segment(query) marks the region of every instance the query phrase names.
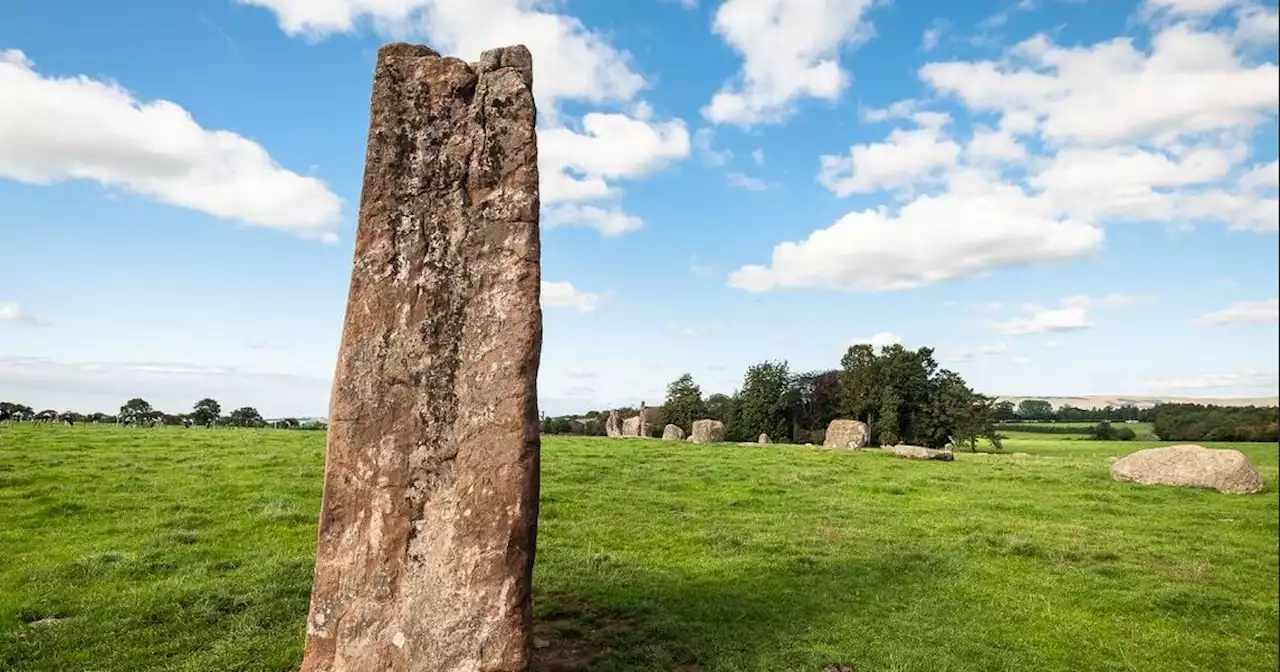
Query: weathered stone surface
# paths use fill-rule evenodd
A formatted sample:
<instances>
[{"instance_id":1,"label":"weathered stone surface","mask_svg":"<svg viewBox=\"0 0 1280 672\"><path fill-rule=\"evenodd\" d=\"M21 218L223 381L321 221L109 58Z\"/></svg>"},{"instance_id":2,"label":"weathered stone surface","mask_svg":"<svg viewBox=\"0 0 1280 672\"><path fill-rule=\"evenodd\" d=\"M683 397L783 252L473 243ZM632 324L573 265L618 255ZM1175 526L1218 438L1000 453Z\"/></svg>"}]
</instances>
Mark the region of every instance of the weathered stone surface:
<instances>
[{"instance_id":1,"label":"weathered stone surface","mask_svg":"<svg viewBox=\"0 0 1280 672\"><path fill-rule=\"evenodd\" d=\"M1159 484L1192 487L1210 488L1224 493L1247 494L1262 491L1263 484L1260 476L1247 457L1239 451L1227 449L1211 449L1196 445L1181 445L1141 450L1119 459L1110 466L1113 479L1149 485Z\"/></svg>"},{"instance_id":2,"label":"weathered stone surface","mask_svg":"<svg viewBox=\"0 0 1280 672\"><path fill-rule=\"evenodd\" d=\"M640 430L641 424L641 418L638 416L633 416L624 420L622 424L622 436L633 437L641 436Z\"/></svg>"},{"instance_id":3,"label":"weathered stone surface","mask_svg":"<svg viewBox=\"0 0 1280 672\"><path fill-rule=\"evenodd\" d=\"M841 449L852 448L861 448L867 445L870 437L869 430L866 424L857 420L844 420L838 419L831 422L826 431L823 444L824 447Z\"/></svg>"},{"instance_id":4,"label":"weathered stone surface","mask_svg":"<svg viewBox=\"0 0 1280 672\"><path fill-rule=\"evenodd\" d=\"M770 444L771 441L767 433L761 433L758 438L757 443L760 444Z\"/></svg>"},{"instance_id":5,"label":"weathered stone surface","mask_svg":"<svg viewBox=\"0 0 1280 672\"><path fill-rule=\"evenodd\" d=\"M622 436L622 431L619 418L616 411L610 411L605 427L607 436L616 438Z\"/></svg>"},{"instance_id":6,"label":"weathered stone surface","mask_svg":"<svg viewBox=\"0 0 1280 672\"><path fill-rule=\"evenodd\" d=\"M314 581L302 672L513 672L527 668L530 648L531 582L537 520L540 440L535 386L541 347L539 201L535 116L529 52L521 46L488 51L475 66L416 45L390 44L379 50L374 78L367 154L349 295L333 389Z\"/></svg>"},{"instance_id":7,"label":"weathered stone surface","mask_svg":"<svg viewBox=\"0 0 1280 672\"><path fill-rule=\"evenodd\" d=\"M724 425L721 421L708 419L704 419L694 421L691 430L691 442L699 444L724 442L725 430Z\"/></svg>"},{"instance_id":8,"label":"weathered stone surface","mask_svg":"<svg viewBox=\"0 0 1280 672\"><path fill-rule=\"evenodd\" d=\"M683 430L679 426L672 424L667 424L664 429L662 439L665 441L682 441L685 437Z\"/></svg>"},{"instance_id":9,"label":"weathered stone surface","mask_svg":"<svg viewBox=\"0 0 1280 672\"><path fill-rule=\"evenodd\" d=\"M906 444L897 444L899 445L886 446L885 450L899 457L921 460L931 460L954 461L954 453L946 450L939 450L918 446Z\"/></svg>"}]
</instances>

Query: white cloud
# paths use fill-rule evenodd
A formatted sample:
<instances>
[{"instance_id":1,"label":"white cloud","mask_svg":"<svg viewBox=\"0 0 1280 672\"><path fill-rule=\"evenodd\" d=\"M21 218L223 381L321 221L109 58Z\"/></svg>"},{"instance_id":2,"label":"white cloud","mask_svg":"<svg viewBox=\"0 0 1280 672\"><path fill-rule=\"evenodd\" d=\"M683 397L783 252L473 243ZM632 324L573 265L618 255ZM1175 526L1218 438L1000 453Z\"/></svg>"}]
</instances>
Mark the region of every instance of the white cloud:
<instances>
[{"instance_id":1,"label":"white cloud","mask_svg":"<svg viewBox=\"0 0 1280 672\"><path fill-rule=\"evenodd\" d=\"M606 237L620 236L643 227L643 219L626 213L616 207L604 208L592 205L574 204L563 204L545 208L540 223L548 228L567 226L577 226L596 229Z\"/></svg>"},{"instance_id":2,"label":"white cloud","mask_svg":"<svg viewBox=\"0 0 1280 672\"><path fill-rule=\"evenodd\" d=\"M553 282L543 281L541 285L541 294L542 304L547 307L572 309L579 313L589 313L601 308L606 296L577 289L569 282Z\"/></svg>"},{"instance_id":3,"label":"white cloud","mask_svg":"<svg viewBox=\"0 0 1280 672\"><path fill-rule=\"evenodd\" d=\"M965 173L954 176L946 194L921 196L892 212L885 208L849 213L828 228L815 231L804 241L781 243L774 248L770 266L746 265L732 273L728 284L753 293L789 288L820 287L851 291L875 291L907 289L1006 267L1083 258L1100 248L1103 231L1080 221L1055 217L1041 200L1029 196L1017 186L989 182L976 175Z\"/></svg>"},{"instance_id":4,"label":"white cloud","mask_svg":"<svg viewBox=\"0 0 1280 672\"><path fill-rule=\"evenodd\" d=\"M953 361L960 362L968 362L980 357L986 357L1004 354L1008 349L1005 343L998 343L994 344L981 345L969 348L956 348L949 351L947 358Z\"/></svg>"},{"instance_id":5,"label":"white cloud","mask_svg":"<svg viewBox=\"0 0 1280 672\"><path fill-rule=\"evenodd\" d=\"M901 345L903 341L902 337L896 333L886 332L878 332L866 337L858 338L851 341L851 345L864 344L868 344L878 349L893 345Z\"/></svg>"},{"instance_id":6,"label":"white cloud","mask_svg":"<svg viewBox=\"0 0 1280 672\"><path fill-rule=\"evenodd\" d=\"M1280 379L1275 372L1267 372L1255 370L1227 373L1209 373L1183 377L1148 380L1144 383L1144 387L1154 390L1169 391L1201 390L1231 388L1241 390L1264 390L1273 393L1280 385Z\"/></svg>"},{"instance_id":7,"label":"white cloud","mask_svg":"<svg viewBox=\"0 0 1280 672\"><path fill-rule=\"evenodd\" d=\"M64 362L43 358L21 357L0 357L0 380L5 380L6 395L37 408L73 409L79 411L116 413L126 399L141 396L158 409L172 413L189 411L197 399L208 396L219 400L228 409L247 405L256 407L265 417L302 416L324 416L327 412L331 384L327 378L284 374L223 367L171 362Z\"/></svg>"},{"instance_id":8,"label":"white cloud","mask_svg":"<svg viewBox=\"0 0 1280 672\"><path fill-rule=\"evenodd\" d=\"M726 177L728 183L732 186L748 190L757 191L762 191L768 188L767 183L760 179L736 172L731 172Z\"/></svg>"},{"instance_id":9,"label":"white cloud","mask_svg":"<svg viewBox=\"0 0 1280 672\"><path fill-rule=\"evenodd\" d=\"M693 135L693 144L697 154L702 161L708 165L715 166L724 165L735 156L731 150L718 150L714 148L713 143L715 130L709 126L697 130Z\"/></svg>"},{"instance_id":10,"label":"white cloud","mask_svg":"<svg viewBox=\"0 0 1280 672\"><path fill-rule=\"evenodd\" d=\"M909 118L918 111L920 103L913 99L903 99L895 102L884 108L859 108L859 115L862 121L869 123L879 123L895 119L902 119Z\"/></svg>"},{"instance_id":11,"label":"white cloud","mask_svg":"<svg viewBox=\"0 0 1280 672\"><path fill-rule=\"evenodd\" d=\"M1250 4L1238 9L1235 14L1237 25L1231 36L1236 42L1246 44L1270 45L1280 41L1280 13L1276 9L1264 7L1258 4Z\"/></svg>"},{"instance_id":12,"label":"white cloud","mask_svg":"<svg viewBox=\"0 0 1280 672\"><path fill-rule=\"evenodd\" d=\"M1013 133L1002 130L994 130L977 124L970 140L964 150L966 158L973 163L985 163L992 162L996 163L1021 161L1027 157L1027 149L1019 143Z\"/></svg>"},{"instance_id":13,"label":"white cloud","mask_svg":"<svg viewBox=\"0 0 1280 672\"><path fill-rule=\"evenodd\" d=\"M753 159L757 165L764 165L765 161L765 155L763 149L758 148L752 151L751 155Z\"/></svg>"},{"instance_id":14,"label":"white cloud","mask_svg":"<svg viewBox=\"0 0 1280 672\"><path fill-rule=\"evenodd\" d=\"M885 142L851 146L848 156L821 155L818 182L840 197L856 193L903 187L956 165L962 148L943 133L937 125L912 130L894 129Z\"/></svg>"},{"instance_id":15,"label":"white cloud","mask_svg":"<svg viewBox=\"0 0 1280 672\"><path fill-rule=\"evenodd\" d=\"M1230 326L1250 324L1275 324L1280 321L1280 299L1273 298L1264 300L1236 302L1222 310L1198 316L1192 320L1192 324L1198 326Z\"/></svg>"},{"instance_id":16,"label":"white cloud","mask_svg":"<svg viewBox=\"0 0 1280 672\"><path fill-rule=\"evenodd\" d=\"M1119 293L1115 293L1100 297L1093 297L1086 295L1077 295L1064 298L1060 301L1061 306L1081 308L1087 310L1097 309L1110 310L1127 308L1138 302L1140 298L1134 295Z\"/></svg>"},{"instance_id":17,"label":"white cloud","mask_svg":"<svg viewBox=\"0 0 1280 672\"><path fill-rule=\"evenodd\" d=\"M736 82L725 85L701 111L710 122L747 126L784 120L798 100L805 98L835 100L851 78L840 66L837 56L841 50L873 35L870 25L862 21L864 12L874 4L873 0L726 0L715 13L714 31L743 58L742 70Z\"/></svg>"},{"instance_id":18,"label":"white cloud","mask_svg":"<svg viewBox=\"0 0 1280 672\"><path fill-rule=\"evenodd\" d=\"M1241 187L1252 190L1273 189L1280 188L1280 161L1274 160L1267 164L1257 166L1241 177L1240 182Z\"/></svg>"},{"instance_id":19,"label":"white cloud","mask_svg":"<svg viewBox=\"0 0 1280 672\"><path fill-rule=\"evenodd\" d=\"M1006 62L985 61L929 63L920 70L921 78L940 92L954 94L972 110L1036 115L1040 135L1052 144L1075 142L1094 144L1124 141L1152 140L1167 145L1187 135L1232 129L1252 129L1275 111L1280 98L1280 68L1271 63L1247 64L1236 55L1229 37L1176 24L1155 34L1150 55L1135 48L1131 38L1122 37L1088 47L1070 48L1058 47L1041 34L1020 44Z\"/></svg>"},{"instance_id":20,"label":"white cloud","mask_svg":"<svg viewBox=\"0 0 1280 672\"><path fill-rule=\"evenodd\" d=\"M645 84L643 77L630 69L629 55L612 47L601 33L590 30L578 18L534 8L551 3L537 3L526 0L234 0L239 3L267 8L276 14L280 28L289 34L316 37L355 31L362 21L367 21L380 33L394 37L425 35L432 46L441 52L474 62L484 50L504 45L525 44L534 55L534 93L541 112L551 113L560 99L597 102L630 100Z\"/></svg>"},{"instance_id":21,"label":"white cloud","mask_svg":"<svg viewBox=\"0 0 1280 672\"><path fill-rule=\"evenodd\" d=\"M692 255L689 260L690 266L690 272L699 276L705 276L709 275L715 271L716 267L714 264L700 264L697 255Z\"/></svg>"},{"instance_id":22,"label":"white cloud","mask_svg":"<svg viewBox=\"0 0 1280 672\"><path fill-rule=\"evenodd\" d=\"M986 323L985 328L1004 335L1015 336L1076 330L1090 328L1092 324L1085 309L1080 307L1065 307L1056 309L1042 309L1032 312L1030 316L1014 318L1004 321L993 321Z\"/></svg>"},{"instance_id":23,"label":"white cloud","mask_svg":"<svg viewBox=\"0 0 1280 672\"><path fill-rule=\"evenodd\" d=\"M0 176L39 186L72 180L90 180L166 204L196 210L216 217L335 242L342 202L322 181L280 167L260 144L229 131L204 129L180 105L164 100L141 102L119 85L85 76L51 77L41 76L21 51L0 51L0 91L4 91L4 103L0 105Z\"/></svg>"},{"instance_id":24,"label":"white cloud","mask_svg":"<svg viewBox=\"0 0 1280 672\"><path fill-rule=\"evenodd\" d=\"M690 152L690 138L683 121L654 122L621 114L589 113L582 118L582 133L566 127L543 129L538 133L540 186L541 196L544 203L599 199L617 194L606 180L640 177L664 168L672 162L687 157Z\"/></svg>"},{"instance_id":25,"label":"white cloud","mask_svg":"<svg viewBox=\"0 0 1280 672\"><path fill-rule=\"evenodd\" d=\"M1051 348L1056 348L1060 346L1060 342L1056 340L1050 340L1043 343L1043 347L1053 349Z\"/></svg>"},{"instance_id":26,"label":"white cloud","mask_svg":"<svg viewBox=\"0 0 1280 672\"><path fill-rule=\"evenodd\" d=\"M936 19L923 33L921 39L921 49L926 52L932 51L937 47L948 27L947 23Z\"/></svg>"},{"instance_id":27,"label":"white cloud","mask_svg":"<svg viewBox=\"0 0 1280 672\"><path fill-rule=\"evenodd\" d=\"M1145 0L1144 11L1151 12L1167 11L1174 14L1187 15L1200 15L1216 13L1234 5L1239 4L1240 0Z\"/></svg>"},{"instance_id":28,"label":"white cloud","mask_svg":"<svg viewBox=\"0 0 1280 672\"><path fill-rule=\"evenodd\" d=\"M1030 364L1034 362L1034 360L1030 358L1026 357L1015 357L1011 359L1012 363L1022 366Z\"/></svg>"},{"instance_id":29,"label":"white cloud","mask_svg":"<svg viewBox=\"0 0 1280 672\"><path fill-rule=\"evenodd\" d=\"M18 303L14 302L0 302L0 323L20 323L32 325L39 324L39 320L23 311Z\"/></svg>"}]
</instances>

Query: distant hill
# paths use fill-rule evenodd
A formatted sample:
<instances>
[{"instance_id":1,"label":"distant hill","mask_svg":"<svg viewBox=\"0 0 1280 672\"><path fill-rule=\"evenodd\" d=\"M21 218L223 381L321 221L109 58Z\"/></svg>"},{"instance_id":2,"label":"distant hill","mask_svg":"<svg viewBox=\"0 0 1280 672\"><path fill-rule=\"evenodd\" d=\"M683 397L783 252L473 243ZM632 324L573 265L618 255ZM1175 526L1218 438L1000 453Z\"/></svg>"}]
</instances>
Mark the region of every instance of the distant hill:
<instances>
[{"instance_id":1,"label":"distant hill","mask_svg":"<svg viewBox=\"0 0 1280 672\"><path fill-rule=\"evenodd\" d=\"M1083 409L1099 409L1109 405L1116 407L1130 405L1145 409L1160 403L1189 403L1224 406L1260 406L1267 407L1280 405L1280 397L1238 397L1232 398L1210 397L1186 397L1107 395L1089 395L1085 396L998 396L997 401L1008 401L1016 404L1028 399L1048 401L1056 410L1063 406L1070 406Z\"/></svg>"}]
</instances>

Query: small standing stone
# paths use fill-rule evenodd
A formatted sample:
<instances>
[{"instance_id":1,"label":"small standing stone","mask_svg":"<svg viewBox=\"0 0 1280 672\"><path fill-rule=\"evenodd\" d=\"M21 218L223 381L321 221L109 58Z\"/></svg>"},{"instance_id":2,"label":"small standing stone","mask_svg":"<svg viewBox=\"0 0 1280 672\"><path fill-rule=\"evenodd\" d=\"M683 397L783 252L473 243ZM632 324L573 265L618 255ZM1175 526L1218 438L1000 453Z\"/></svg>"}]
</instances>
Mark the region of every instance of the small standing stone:
<instances>
[{"instance_id":1,"label":"small standing stone","mask_svg":"<svg viewBox=\"0 0 1280 672\"><path fill-rule=\"evenodd\" d=\"M685 437L683 430L679 426L672 424L667 424L664 429L662 440L667 441L683 441Z\"/></svg>"},{"instance_id":2,"label":"small standing stone","mask_svg":"<svg viewBox=\"0 0 1280 672\"><path fill-rule=\"evenodd\" d=\"M724 425L721 421L708 419L703 419L694 421L691 433L691 441L698 444L715 443L719 443L724 441L725 433Z\"/></svg>"},{"instance_id":3,"label":"small standing stone","mask_svg":"<svg viewBox=\"0 0 1280 672\"><path fill-rule=\"evenodd\" d=\"M866 424L857 420L847 420L837 419L830 422L825 434L823 447L842 449L851 448L855 449L865 447L868 443L870 436L869 430Z\"/></svg>"},{"instance_id":4,"label":"small standing stone","mask_svg":"<svg viewBox=\"0 0 1280 672\"><path fill-rule=\"evenodd\" d=\"M757 444L770 444L771 442L769 437L767 433L761 433L758 438Z\"/></svg>"}]
</instances>

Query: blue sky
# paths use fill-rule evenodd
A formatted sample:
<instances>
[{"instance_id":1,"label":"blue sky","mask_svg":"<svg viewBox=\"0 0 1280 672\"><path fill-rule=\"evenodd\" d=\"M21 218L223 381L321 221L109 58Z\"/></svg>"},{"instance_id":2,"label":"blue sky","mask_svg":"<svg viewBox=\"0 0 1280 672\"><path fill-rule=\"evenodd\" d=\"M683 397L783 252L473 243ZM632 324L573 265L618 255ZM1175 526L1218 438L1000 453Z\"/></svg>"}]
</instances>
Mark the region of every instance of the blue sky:
<instances>
[{"instance_id":1,"label":"blue sky","mask_svg":"<svg viewBox=\"0 0 1280 672\"><path fill-rule=\"evenodd\" d=\"M666 383L687 370L707 392L732 392L748 364L786 358L795 371L834 367L844 347L861 340L935 346L940 361L986 393L1017 395L1125 394L1259 397L1277 394L1277 112L1280 106L1274 0L1003 0L963 3L920 0L557 0L197 0L182 3L13 0L0 8L0 396L42 407L112 410L137 393L174 412L210 393L228 406L254 405L268 415L325 415L348 281L375 50L384 42L403 38L472 60L485 48L523 42L533 51L540 130L545 338L539 385L544 411L559 413L662 398Z\"/></svg>"}]
</instances>

